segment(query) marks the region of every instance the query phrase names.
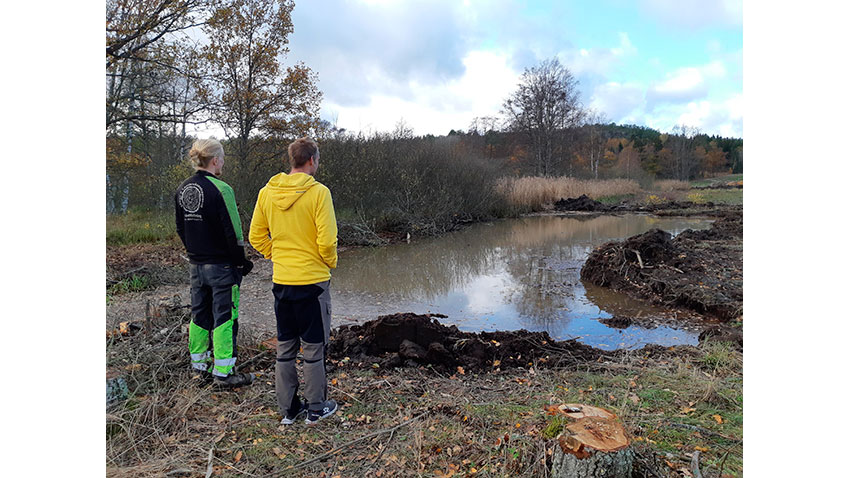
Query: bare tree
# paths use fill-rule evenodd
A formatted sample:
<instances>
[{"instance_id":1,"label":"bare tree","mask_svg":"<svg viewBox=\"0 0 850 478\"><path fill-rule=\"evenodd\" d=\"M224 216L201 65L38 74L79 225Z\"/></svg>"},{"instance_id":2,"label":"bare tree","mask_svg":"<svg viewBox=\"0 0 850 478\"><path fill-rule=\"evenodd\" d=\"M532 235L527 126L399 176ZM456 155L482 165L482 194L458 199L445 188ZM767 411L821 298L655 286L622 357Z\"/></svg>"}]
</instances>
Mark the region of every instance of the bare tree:
<instances>
[{"instance_id":1,"label":"bare tree","mask_svg":"<svg viewBox=\"0 0 850 478\"><path fill-rule=\"evenodd\" d=\"M676 125L672 131L673 135L670 137L671 143L672 158L674 162L676 178L680 180L688 181L698 164L698 160L695 151L694 137L700 134L699 128L685 125Z\"/></svg>"},{"instance_id":2,"label":"bare tree","mask_svg":"<svg viewBox=\"0 0 850 478\"><path fill-rule=\"evenodd\" d=\"M207 10L208 0L108 0L106 7L106 128L116 134L115 128L125 126L128 137L132 137L133 128L142 128L144 122L186 123L197 113L203 110L203 106L194 101L194 92L187 93L186 88L193 82L192 57L193 48L187 32L203 23Z\"/></svg>"},{"instance_id":3,"label":"bare tree","mask_svg":"<svg viewBox=\"0 0 850 478\"><path fill-rule=\"evenodd\" d=\"M579 101L578 82L567 68L562 65L556 57L524 71L517 89L503 104L502 112L506 117L508 128L513 131L520 132L526 135L531 143L535 157L535 169L537 174L546 176L553 172L553 164L555 144L560 131L577 125L581 119L583 111Z\"/></svg>"}]
</instances>

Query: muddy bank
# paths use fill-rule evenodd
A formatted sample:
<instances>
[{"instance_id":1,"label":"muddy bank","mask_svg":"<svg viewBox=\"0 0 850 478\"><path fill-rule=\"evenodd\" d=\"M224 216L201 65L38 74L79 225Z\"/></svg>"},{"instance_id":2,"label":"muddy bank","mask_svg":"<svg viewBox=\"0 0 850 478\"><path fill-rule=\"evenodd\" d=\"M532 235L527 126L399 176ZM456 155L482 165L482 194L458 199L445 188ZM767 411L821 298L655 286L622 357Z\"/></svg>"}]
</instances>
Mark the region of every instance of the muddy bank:
<instances>
[{"instance_id":1,"label":"muddy bank","mask_svg":"<svg viewBox=\"0 0 850 478\"><path fill-rule=\"evenodd\" d=\"M608 211L613 208L595 200L594 200L583 194L577 198L562 198L554 203L554 209L558 211Z\"/></svg>"},{"instance_id":2,"label":"muddy bank","mask_svg":"<svg viewBox=\"0 0 850 478\"><path fill-rule=\"evenodd\" d=\"M455 373L460 366L465 371L487 372L515 367L548 367L615 359L635 351L620 350L609 352L580 343L576 340L558 341L552 339L547 332L530 332L526 330L471 333L461 331L455 326L445 326L436 319L440 314L417 315L410 312L382 316L361 325L345 325L333 330L328 351L331 362L371 367L386 369L431 365L435 370ZM651 357L663 356L675 349L679 353L693 348L688 346L670 348L654 345L649 345L641 349L641 354Z\"/></svg>"},{"instance_id":3,"label":"muddy bank","mask_svg":"<svg viewBox=\"0 0 850 478\"><path fill-rule=\"evenodd\" d=\"M701 231L686 230L673 239L669 233L656 229L620 242L612 242L602 245L591 253L581 271L581 278L592 283L669 306L682 307L726 321L732 321L743 314L743 272L742 263L743 235L742 211L726 210L710 229Z\"/></svg>"},{"instance_id":4,"label":"muddy bank","mask_svg":"<svg viewBox=\"0 0 850 478\"><path fill-rule=\"evenodd\" d=\"M554 211L561 212L578 212L617 213L636 212L649 213L661 216L713 216L720 217L732 214L741 213L743 209L741 205L733 205L718 203L668 200L647 203L631 200L627 200L615 205L608 205L592 199L585 195L575 198L562 198L553 204Z\"/></svg>"}]
</instances>

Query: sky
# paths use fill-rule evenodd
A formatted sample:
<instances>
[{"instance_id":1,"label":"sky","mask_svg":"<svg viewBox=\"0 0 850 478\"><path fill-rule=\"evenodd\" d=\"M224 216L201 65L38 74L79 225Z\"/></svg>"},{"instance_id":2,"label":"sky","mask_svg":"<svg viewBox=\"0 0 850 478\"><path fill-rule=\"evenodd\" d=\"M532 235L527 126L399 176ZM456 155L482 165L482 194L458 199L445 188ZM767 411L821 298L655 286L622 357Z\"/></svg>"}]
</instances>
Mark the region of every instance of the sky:
<instances>
[{"instance_id":1,"label":"sky","mask_svg":"<svg viewBox=\"0 0 850 478\"><path fill-rule=\"evenodd\" d=\"M474 117L499 116L502 102L515 90L523 70L555 56L578 78L581 103L602 113L611 122L646 126L669 132L676 124L696 127L705 133L743 138L743 11L742 0L634 0L556 1L470 0L303 0L296 3L293 13L294 30L284 64L302 61L318 74L323 99L320 116L348 131L392 131L400 119L417 134L445 135L452 129L467 130Z\"/></svg>"}]
</instances>

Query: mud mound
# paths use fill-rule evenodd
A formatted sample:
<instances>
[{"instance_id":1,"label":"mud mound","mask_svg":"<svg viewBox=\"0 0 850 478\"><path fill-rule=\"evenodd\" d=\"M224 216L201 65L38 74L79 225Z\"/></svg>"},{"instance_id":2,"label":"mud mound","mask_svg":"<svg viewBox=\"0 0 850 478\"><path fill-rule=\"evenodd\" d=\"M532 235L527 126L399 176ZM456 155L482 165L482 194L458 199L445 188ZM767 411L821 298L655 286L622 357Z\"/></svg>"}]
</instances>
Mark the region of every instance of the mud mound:
<instances>
[{"instance_id":1,"label":"mud mound","mask_svg":"<svg viewBox=\"0 0 850 478\"><path fill-rule=\"evenodd\" d=\"M731 320L741 315L743 310L742 231L742 213L733 211L726 214L705 231L685 231L674 239L666 232L656 229L623 241L604 244L592 252L581 271L581 278L596 285L608 287L641 298L666 305L683 307L724 320Z\"/></svg>"},{"instance_id":2,"label":"mud mound","mask_svg":"<svg viewBox=\"0 0 850 478\"><path fill-rule=\"evenodd\" d=\"M455 326L444 326L434 319L435 315L419 315L411 313L400 313L381 317L360 325L341 326L333 331L328 350L330 359L338 361L348 357L351 362L370 364L377 363L380 367L389 368L404 366L432 365L435 369L454 371L458 365L469 371L492 370L497 367L522 367L537 361L540 366L550 363L545 357L553 355L565 355L574 360L595 360L603 356L603 352L575 341L556 342L545 332L531 332L524 330L474 333L462 332Z\"/></svg>"},{"instance_id":3,"label":"mud mound","mask_svg":"<svg viewBox=\"0 0 850 478\"><path fill-rule=\"evenodd\" d=\"M615 316L613 317L599 320L599 322L604 324L612 328L625 329L629 327L633 324L633 319L626 317Z\"/></svg>"},{"instance_id":4,"label":"mud mound","mask_svg":"<svg viewBox=\"0 0 850 478\"><path fill-rule=\"evenodd\" d=\"M691 230L683 231L676 239L682 241L687 239L697 241L710 240L714 241L719 240L729 240L739 238L743 238L743 218L741 214L728 214L715 221L710 229L697 231Z\"/></svg>"},{"instance_id":5,"label":"mud mound","mask_svg":"<svg viewBox=\"0 0 850 478\"><path fill-rule=\"evenodd\" d=\"M740 327L720 326L716 326L709 328L700 333L699 338L699 343L712 342L725 342L730 343L737 347L739 350L743 350L743 332Z\"/></svg>"},{"instance_id":6,"label":"mud mound","mask_svg":"<svg viewBox=\"0 0 850 478\"><path fill-rule=\"evenodd\" d=\"M610 207L603 204L588 197L588 196L584 194L577 198L568 198L566 199L562 198L554 203L554 208L559 211L606 211L610 210Z\"/></svg>"}]
</instances>

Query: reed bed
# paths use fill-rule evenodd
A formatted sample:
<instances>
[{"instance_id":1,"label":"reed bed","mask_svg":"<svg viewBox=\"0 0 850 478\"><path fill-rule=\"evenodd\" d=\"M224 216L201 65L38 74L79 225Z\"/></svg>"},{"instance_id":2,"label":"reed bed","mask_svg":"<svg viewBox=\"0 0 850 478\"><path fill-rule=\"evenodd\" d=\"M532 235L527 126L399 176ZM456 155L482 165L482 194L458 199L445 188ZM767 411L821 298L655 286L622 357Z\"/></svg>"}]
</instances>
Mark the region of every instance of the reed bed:
<instances>
[{"instance_id":1,"label":"reed bed","mask_svg":"<svg viewBox=\"0 0 850 478\"><path fill-rule=\"evenodd\" d=\"M585 194L591 198L596 199L609 196L619 196L639 193L641 189L637 181L624 179L584 180L567 177L522 177L520 178L503 178L498 184L498 189L508 200L512 206L537 210L543 209L545 205L551 204L562 198L574 198Z\"/></svg>"},{"instance_id":2,"label":"reed bed","mask_svg":"<svg viewBox=\"0 0 850 478\"><path fill-rule=\"evenodd\" d=\"M660 180L653 183L652 190L657 191L665 191L686 190L690 189L690 183L686 181L678 180Z\"/></svg>"}]
</instances>

